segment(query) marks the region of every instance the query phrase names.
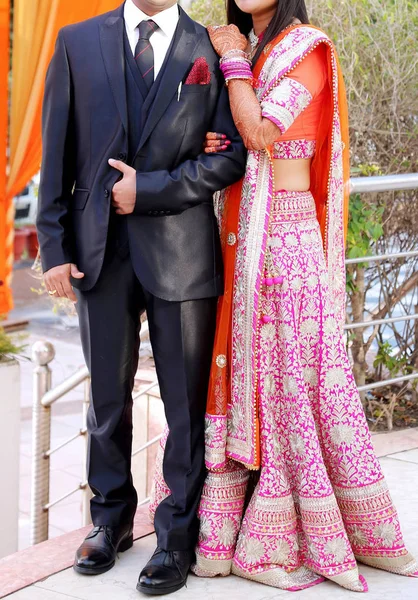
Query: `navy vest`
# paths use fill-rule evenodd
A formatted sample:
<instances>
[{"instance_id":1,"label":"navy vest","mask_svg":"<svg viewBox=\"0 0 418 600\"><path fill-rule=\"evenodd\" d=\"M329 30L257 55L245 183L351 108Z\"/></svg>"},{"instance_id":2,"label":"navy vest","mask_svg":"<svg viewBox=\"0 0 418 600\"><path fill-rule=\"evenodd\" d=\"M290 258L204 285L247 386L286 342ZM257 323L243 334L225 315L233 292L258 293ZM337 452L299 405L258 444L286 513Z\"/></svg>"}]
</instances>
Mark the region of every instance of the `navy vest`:
<instances>
[{"instance_id":1,"label":"navy vest","mask_svg":"<svg viewBox=\"0 0 418 600\"><path fill-rule=\"evenodd\" d=\"M177 28L158 75L153 85L148 93L135 60L127 37L126 30L124 30L125 72L128 118L129 140L129 162L132 163L139 145L140 140L143 127L161 85L168 62L170 59L174 48L178 42L182 31L177 26Z\"/></svg>"},{"instance_id":2,"label":"navy vest","mask_svg":"<svg viewBox=\"0 0 418 600\"><path fill-rule=\"evenodd\" d=\"M139 146L143 127L149 110L156 96L173 49L178 40L179 28L177 29L160 71L157 78L148 94L132 52L125 28L124 29L125 80L128 116L128 154L126 162L132 164ZM108 246L111 251L117 250L123 257L129 253L129 241L126 216L116 215L111 207L108 235Z\"/></svg>"},{"instance_id":3,"label":"navy vest","mask_svg":"<svg viewBox=\"0 0 418 600\"><path fill-rule=\"evenodd\" d=\"M141 92L141 75L133 56L126 32L124 31L125 67L125 77L128 115L128 163L131 164L135 156L140 140L143 124L143 114L144 98ZM149 93L151 94L153 90L154 84Z\"/></svg>"},{"instance_id":4,"label":"navy vest","mask_svg":"<svg viewBox=\"0 0 418 600\"><path fill-rule=\"evenodd\" d=\"M144 98L141 92L141 75L134 59L125 28L124 29L125 78L128 118L128 154L126 162L131 165L140 141L143 123L143 114ZM116 215L112 207L111 209L108 236L108 246L110 251L116 251L123 256L127 256L129 252L129 241L126 216Z\"/></svg>"}]
</instances>

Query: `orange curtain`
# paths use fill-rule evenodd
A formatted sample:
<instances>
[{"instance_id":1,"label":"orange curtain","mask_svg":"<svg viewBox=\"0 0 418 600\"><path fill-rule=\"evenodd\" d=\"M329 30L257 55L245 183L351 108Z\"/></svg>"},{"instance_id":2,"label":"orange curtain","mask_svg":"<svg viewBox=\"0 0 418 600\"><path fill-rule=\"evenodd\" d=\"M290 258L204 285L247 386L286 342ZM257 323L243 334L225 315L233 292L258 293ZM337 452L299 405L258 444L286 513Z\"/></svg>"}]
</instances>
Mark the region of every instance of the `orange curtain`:
<instances>
[{"instance_id":1,"label":"orange curtain","mask_svg":"<svg viewBox=\"0 0 418 600\"><path fill-rule=\"evenodd\" d=\"M6 308L11 305L10 280L6 278L7 268L7 258L11 253L5 249L10 249L13 243L12 234L9 227L5 227L13 215L7 215L8 204L6 201L6 189L7 147L8 113L8 84L9 62L9 19L10 11L9 0L0 0L0 315L3 307Z\"/></svg>"},{"instance_id":2,"label":"orange curtain","mask_svg":"<svg viewBox=\"0 0 418 600\"><path fill-rule=\"evenodd\" d=\"M0 163L0 278L4 283L0 288L0 314L6 314L12 307L10 287L13 262L13 198L39 170L41 159L41 117L43 86L47 67L53 52L58 30L64 25L83 20L115 8L120 4L122 0L15 0L14 7L12 75L10 111L9 158L8 174L5 180L6 164ZM7 30L9 0L1 0L1 36L0 71L2 96L0 104L0 117L1 155L5 154L4 144L5 136L1 127L4 121L7 125L7 97L3 92L3 70L7 68L7 50L4 46L3 26Z\"/></svg>"}]
</instances>

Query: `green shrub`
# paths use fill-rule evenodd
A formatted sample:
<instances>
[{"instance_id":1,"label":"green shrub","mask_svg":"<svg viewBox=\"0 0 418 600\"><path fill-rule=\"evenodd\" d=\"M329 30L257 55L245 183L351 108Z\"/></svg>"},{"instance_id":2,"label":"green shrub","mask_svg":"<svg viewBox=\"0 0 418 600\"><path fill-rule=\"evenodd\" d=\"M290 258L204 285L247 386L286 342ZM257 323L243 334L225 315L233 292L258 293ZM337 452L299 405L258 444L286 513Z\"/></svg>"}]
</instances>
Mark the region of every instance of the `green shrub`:
<instances>
[{"instance_id":1,"label":"green shrub","mask_svg":"<svg viewBox=\"0 0 418 600\"><path fill-rule=\"evenodd\" d=\"M15 356L20 355L24 351L25 347L24 345L17 345L13 340L11 336L6 333L3 327L0 327L0 363L11 359Z\"/></svg>"}]
</instances>

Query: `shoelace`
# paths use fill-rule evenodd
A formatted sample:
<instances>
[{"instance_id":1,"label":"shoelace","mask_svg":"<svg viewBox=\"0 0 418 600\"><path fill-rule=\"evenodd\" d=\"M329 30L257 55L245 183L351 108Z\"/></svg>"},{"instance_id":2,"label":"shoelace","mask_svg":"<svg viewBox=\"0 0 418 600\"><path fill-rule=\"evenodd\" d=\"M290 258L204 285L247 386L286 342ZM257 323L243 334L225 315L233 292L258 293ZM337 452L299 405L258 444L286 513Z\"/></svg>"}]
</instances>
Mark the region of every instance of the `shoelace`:
<instances>
[{"instance_id":1,"label":"shoelace","mask_svg":"<svg viewBox=\"0 0 418 600\"><path fill-rule=\"evenodd\" d=\"M172 559L179 573L181 579L185 578L177 562L175 555L173 551L168 551L167 553ZM185 587L187 588L187 583L186 581Z\"/></svg>"},{"instance_id":2,"label":"shoelace","mask_svg":"<svg viewBox=\"0 0 418 600\"><path fill-rule=\"evenodd\" d=\"M108 529L108 526L99 526L97 527L97 531L99 534L102 530L103 531L105 540L106 540L113 550L116 555L117 551L117 550L112 541L110 533Z\"/></svg>"},{"instance_id":3,"label":"shoelace","mask_svg":"<svg viewBox=\"0 0 418 600\"><path fill-rule=\"evenodd\" d=\"M158 547L154 554L154 556L158 555L164 552L169 556L174 563L177 569L181 579L185 578L176 559L174 551L165 551ZM187 583L186 581L185 586L187 589Z\"/></svg>"}]
</instances>

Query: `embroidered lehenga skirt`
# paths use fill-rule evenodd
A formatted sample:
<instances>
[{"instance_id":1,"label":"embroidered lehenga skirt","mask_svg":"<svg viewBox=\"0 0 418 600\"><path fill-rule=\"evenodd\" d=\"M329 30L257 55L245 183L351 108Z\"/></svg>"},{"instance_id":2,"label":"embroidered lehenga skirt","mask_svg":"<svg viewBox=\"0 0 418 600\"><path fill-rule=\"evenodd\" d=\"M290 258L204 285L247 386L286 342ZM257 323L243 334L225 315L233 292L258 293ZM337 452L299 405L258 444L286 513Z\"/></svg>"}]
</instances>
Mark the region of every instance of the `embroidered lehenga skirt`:
<instances>
[{"instance_id":1,"label":"embroidered lehenga skirt","mask_svg":"<svg viewBox=\"0 0 418 600\"><path fill-rule=\"evenodd\" d=\"M262 293L258 366L261 467L255 489L249 490L250 471L231 459L222 471L208 473L199 510L201 525L194 572L201 576L227 575L231 573L283 589L298 590L314 585L328 578L351 590L366 591L366 583L358 572L357 561L399 574L417 576L418 565L405 548L397 515L373 447L363 409L331 304L321 234L311 193L276 192L270 226L266 265L281 275L280 284L264 286ZM152 510L168 491L162 481L161 455Z\"/></svg>"}]
</instances>

